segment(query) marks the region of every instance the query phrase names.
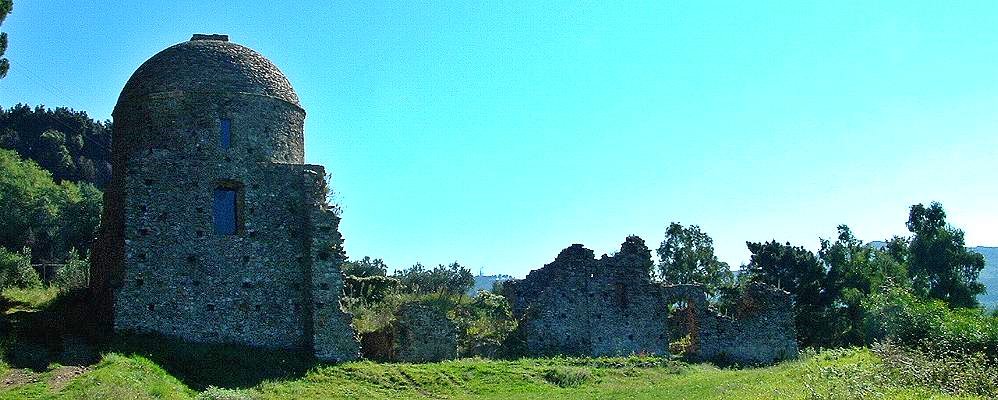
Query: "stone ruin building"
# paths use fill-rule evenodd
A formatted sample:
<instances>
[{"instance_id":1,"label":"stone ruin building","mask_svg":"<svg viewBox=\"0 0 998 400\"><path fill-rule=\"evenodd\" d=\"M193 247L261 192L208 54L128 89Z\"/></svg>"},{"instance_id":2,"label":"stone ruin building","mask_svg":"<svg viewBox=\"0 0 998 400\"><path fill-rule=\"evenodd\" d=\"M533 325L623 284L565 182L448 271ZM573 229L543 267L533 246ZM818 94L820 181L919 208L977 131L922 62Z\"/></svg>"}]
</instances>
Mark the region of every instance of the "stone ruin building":
<instances>
[{"instance_id":1,"label":"stone ruin building","mask_svg":"<svg viewBox=\"0 0 998 400\"><path fill-rule=\"evenodd\" d=\"M273 64L254 50L229 42L226 35L195 35L191 40L167 48L144 62L125 84L113 112L112 177L105 194L105 209L93 261L92 287L106 324L116 330L165 334L196 342L225 342L273 348L305 349L324 360L346 360L358 357L359 345L348 315L340 308L343 278L338 266L344 258L338 216L327 202L327 183L323 166L304 164L304 111L286 76Z\"/></svg>"},{"instance_id":2,"label":"stone ruin building","mask_svg":"<svg viewBox=\"0 0 998 400\"><path fill-rule=\"evenodd\" d=\"M797 356L797 347L789 294L776 288L753 284L744 291L732 317L719 315L709 308L704 288L694 285L665 285L653 282L649 273L652 266L650 251L641 238L630 236L622 245L618 254L597 259L592 251L578 244L565 248L553 262L529 273L524 280L505 282L502 293L510 300L514 315L521 321L519 328L526 341L527 352L532 355L610 356L636 354L669 354L669 343L685 338L685 351L688 357L699 360L719 360L748 364L772 362Z\"/></svg>"}]
</instances>

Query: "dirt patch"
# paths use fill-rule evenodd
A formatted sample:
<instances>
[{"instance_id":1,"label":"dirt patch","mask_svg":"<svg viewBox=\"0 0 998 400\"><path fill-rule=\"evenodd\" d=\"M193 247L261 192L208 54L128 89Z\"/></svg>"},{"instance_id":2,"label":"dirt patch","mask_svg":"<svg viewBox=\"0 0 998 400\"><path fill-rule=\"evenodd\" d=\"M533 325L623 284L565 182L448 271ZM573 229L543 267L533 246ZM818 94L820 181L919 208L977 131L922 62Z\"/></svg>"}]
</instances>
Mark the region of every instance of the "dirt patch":
<instances>
[{"instance_id":1,"label":"dirt patch","mask_svg":"<svg viewBox=\"0 0 998 400\"><path fill-rule=\"evenodd\" d=\"M3 377L2 386L4 389L8 389L22 385L36 383L39 381L39 374L34 372L29 369L11 369L6 376Z\"/></svg>"},{"instance_id":2,"label":"dirt patch","mask_svg":"<svg viewBox=\"0 0 998 400\"><path fill-rule=\"evenodd\" d=\"M53 370L48 383L49 387L56 391L60 391L67 386L71 380L89 371L89 367L73 366L62 366L54 370Z\"/></svg>"}]
</instances>

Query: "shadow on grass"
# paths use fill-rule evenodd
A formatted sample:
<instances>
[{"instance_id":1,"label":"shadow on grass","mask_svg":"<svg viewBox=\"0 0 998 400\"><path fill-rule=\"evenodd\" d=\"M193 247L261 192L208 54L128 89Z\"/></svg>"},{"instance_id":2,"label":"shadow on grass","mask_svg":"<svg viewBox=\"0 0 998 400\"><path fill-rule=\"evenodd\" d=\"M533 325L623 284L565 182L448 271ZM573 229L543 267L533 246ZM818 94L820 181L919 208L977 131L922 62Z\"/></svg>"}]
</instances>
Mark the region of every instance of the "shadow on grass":
<instances>
[{"instance_id":1,"label":"shadow on grass","mask_svg":"<svg viewBox=\"0 0 998 400\"><path fill-rule=\"evenodd\" d=\"M203 390L209 386L225 388L248 388L268 380L293 380L303 377L307 371L317 364L310 352L301 351L265 349L233 344L198 344L184 342L175 338L153 335L117 335L101 350L131 356L141 356L147 358L190 387L197 390Z\"/></svg>"},{"instance_id":2,"label":"shadow on grass","mask_svg":"<svg viewBox=\"0 0 998 400\"><path fill-rule=\"evenodd\" d=\"M51 363L72 366L91 366L100 361L101 354L116 353L128 356L142 356L155 363L189 387L200 391L210 386L225 388L250 388L266 380L298 379L318 363L309 352L289 350L272 350L232 344L202 344L188 343L176 338L158 335L112 334L102 329L87 292L82 290L62 293L42 309L31 309L29 305L0 296L0 353L11 367L31 369L36 372L46 371Z\"/></svg>"}]
</instances>

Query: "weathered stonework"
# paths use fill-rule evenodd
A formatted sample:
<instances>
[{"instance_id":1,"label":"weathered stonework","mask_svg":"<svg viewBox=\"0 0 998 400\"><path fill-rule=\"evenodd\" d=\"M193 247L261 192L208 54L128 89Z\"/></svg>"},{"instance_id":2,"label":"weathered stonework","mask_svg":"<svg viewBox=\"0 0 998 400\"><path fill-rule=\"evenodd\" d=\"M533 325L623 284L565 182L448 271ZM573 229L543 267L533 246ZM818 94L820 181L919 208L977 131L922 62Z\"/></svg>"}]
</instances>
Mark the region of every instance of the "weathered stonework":
<instances>
[{"instance_id":1,"label":"weathered stonework","mask_svg":"<svg viewBox=\"0 0 998 400\"><path fill-rule=\"evenodd\" d=\"M338 265L344 260L338 217L327 204L325 172L321 166L304 164L304 111L286 78L272 63L248 48L228 42L224 36L202 36L166 49L146 61L131 77L122 92L113 113L112 178L105 194L105 212L92 266L92 289L105 309L107 321L115 330L162 333L197 342L227 342L275 348L308 348L323 360L346 360L358 357L358 344L348 316L339 306L344 281ZM223 234L215 231L213 200L220 188L235 191L235 234ZM223 124L230 133L226 143L220 138Z\"/></svg>"},{"instance_id":2,"label":"weathered stonework","mask_svg":"<svg viewBox=\"0 0 998 400\"><path fill-rule=\"evenodd\" d=\"M502 293L510 300L514 315L521 321L519 326L529 355L550 355L603 356L637 354L669 354L669 340L688 336L690 357L697 359L717 359L745 363L767 362L796 356L797 350L788 293L771 288L751 285L743 296L736 316L732 318L719 315L709 308L704 289L694 285L665 286L651 281L650 274L652 263L649 250L640 238L631 235L623 244L617 254L596 259L592 251L577 244L563 250L553 262L531 272L522 280L505 282ZM681 310L670 316L670 307Z\"/></svg>"},{"instance_id":3,"label":"weathered stonework","mask_svg":"<svg viewBox=\"0 0 998 400\"><path fill-rule=\"evenodd\" d=\"M396 326L395 354L398 361L411 362L429 362L453 359L457 357L457 327L454 322L449 319L444 311L435 307L418 303L408 303L402 305L397 313Z\"/></svg>"}]
</instances>

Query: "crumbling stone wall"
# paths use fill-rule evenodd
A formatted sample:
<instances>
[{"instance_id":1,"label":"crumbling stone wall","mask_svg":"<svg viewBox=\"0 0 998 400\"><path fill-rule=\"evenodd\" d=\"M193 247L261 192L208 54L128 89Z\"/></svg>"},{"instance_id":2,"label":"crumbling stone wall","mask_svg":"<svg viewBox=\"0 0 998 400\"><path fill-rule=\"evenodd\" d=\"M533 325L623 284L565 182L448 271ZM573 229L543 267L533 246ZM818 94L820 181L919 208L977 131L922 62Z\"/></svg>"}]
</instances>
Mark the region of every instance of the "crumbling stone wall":
<instances>
[{"instance_id":1,"label":"crumbling stone wall","mask_svg":"<svg viewBox=\"0 0 998 400\"><path fill-rule=\"evenodd\" d=\"M414 302L403 304L398 311L395 323L395 357L397 361L412 362L429 362L453 359L457 357L457 326L447 315L445 311L437 307Z\"/></svg>"},{"instance_id":2,"label":"crumbling stone wall","mask_svg":"<svg viewBox=\"0 0 998 400\"><path fill-rule=\"evenodd\" d=\"M620 252L613 257L605 256L596 260L592 251L579 244L572 245L561 252L553 262L531 272L524 280L506 282L503 286L504 296L511 300L512 311L521 321L519 329L523 330L528 354L547 355L559 354L583 356L605 356L638 353L663 354L667 352L668 337L667 333L668 313L661 303L659 286L650 282L651 252L640 238L631 235L622 245Z\"/></svg>"},{"instance_id":3,"label":"crumbling stone wall","mask_svg":"<svg viewBox=\"0 0 998 400\"><path fill-rule=\"evenodd\" d=\"M640 238L632 236L625 241L616 255L595 259L592 251L577 244L563 250L553 262L533 271L523 280L506 282L502 292L510 301L514 315L520 320L520 333L525 339L528 354L595 356L639 354L668 354L670 341L686 336L689 341L688 356L694 359L750 363L766 363L796 356L797 349L789 295L784 291L759 284L749 285L743 294L734 317L721 316L710 308L704 289L696 285L662 285L650 280L651 259L649 250Z\"/></svg>"},{"instance_id":4,"label":"crumbling stone wall","mask_svg":"<svg viewBox=\"0 0 998 400\"><path fill-rule=\"evenodd\" d=\"M170 47L147 60L128 81L115 107L112 152L113 175L105 196L105 211L92 265L92 290L104 308L103 318L116 330L160 333L198 342L227 342L275 348L308 348L324 360L346 360L358 357L358 343L347 315L339 305L344 280L338 266L344 260L338 217L327 205L325 172L321 166L303 164L305 114L287 80L274 65L254 51L228 42L224 36L205 36ZM236 234L215 233L213 222L213 191L222 186L237 190ZM232 133L228 144L221 144L220 131L223 119Z\"/></svg>"}]
</instances>

